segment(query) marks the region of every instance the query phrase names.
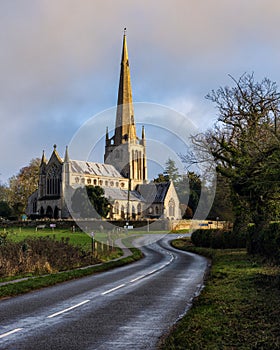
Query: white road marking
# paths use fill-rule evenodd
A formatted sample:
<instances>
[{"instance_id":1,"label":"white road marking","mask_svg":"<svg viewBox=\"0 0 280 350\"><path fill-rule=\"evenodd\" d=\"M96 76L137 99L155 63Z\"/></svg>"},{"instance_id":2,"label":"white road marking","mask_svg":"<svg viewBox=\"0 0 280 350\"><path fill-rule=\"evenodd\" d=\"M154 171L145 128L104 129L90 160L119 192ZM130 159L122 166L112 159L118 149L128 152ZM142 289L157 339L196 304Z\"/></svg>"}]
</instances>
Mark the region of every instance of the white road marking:
<instances>
[{"instance_id":1,"label":"white road marking","mask_svg":"<svg viewBox=\"0 0 280 350\"><path fill-rule=\"evenodd\" d=\"M80 306L84 304L89 302L91 300L86 300L82 302L66 309L62 310L51 315L47 316L47 318L52 318L61 314L67 312Z\"/></svg>"},{"instance_id":2,"label":"white road marking","mask_svg":"<svg viewBox=\"0 0 280 350\"><path fill-rule=\"evenodd\" d=\"M125 284L122 284L118 286L106 291L102 293L101 294L101 295L105 295L116 290L125 286Z\"/></svg>"},{"instance_id":3,"label":"white road marking","mask_svg":"<svg viewBox=\"0 0 280 350\"><path fill-rule=\"evenodd\" d=\"M131 280L130 283L136 282L137 281L145 277L147 275L142 275L138 277Z\"/></svg>"},{"instance_id":4,"label":"white road marking","mask_svg":"<svg viewBox=\"0 0 280 350\"><path fill-rule=\"evenodd\" d=\"M20 331L24 328L17 328L15 329L0 335L0 338L3 338L15 333Z\"/></svg>"}]
</instances>

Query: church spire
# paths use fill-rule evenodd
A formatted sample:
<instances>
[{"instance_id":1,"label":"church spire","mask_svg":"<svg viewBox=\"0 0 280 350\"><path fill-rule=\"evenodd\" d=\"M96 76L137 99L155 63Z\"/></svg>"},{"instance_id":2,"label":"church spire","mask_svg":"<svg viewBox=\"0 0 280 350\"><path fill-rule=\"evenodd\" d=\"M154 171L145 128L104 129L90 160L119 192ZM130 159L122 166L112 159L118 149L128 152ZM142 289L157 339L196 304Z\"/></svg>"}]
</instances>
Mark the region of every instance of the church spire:
<instances>
[{"instance_id":1,"label":"church spire","mask_svg":"<svg viewBox=\"0 0 280 350\"><path fill-rule=\"evenodd\" d=\"M123 38L123 42L121 62L120 78L119 82L118 99L115 134L114 139L115 146L120 144L135 140L137 139L135 126L134 119L134 114L133 105L131 84L129 63L126 36L126 29L125 27Z\"/></svg>"}]
</instances>

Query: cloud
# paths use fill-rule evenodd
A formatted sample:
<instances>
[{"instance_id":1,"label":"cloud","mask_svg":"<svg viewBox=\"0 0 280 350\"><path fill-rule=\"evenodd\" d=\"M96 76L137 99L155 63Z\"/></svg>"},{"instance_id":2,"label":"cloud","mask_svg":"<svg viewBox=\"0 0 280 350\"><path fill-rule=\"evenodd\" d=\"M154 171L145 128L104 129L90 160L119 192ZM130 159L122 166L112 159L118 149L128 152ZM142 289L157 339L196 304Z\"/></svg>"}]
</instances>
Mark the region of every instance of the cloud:
<instances>
[{"instance_id":1,"label":"cloud","mask_svg":"<svg viewBox=\"0 0 280 350\"><path fill-rule=\"evenodd\" d=\"M152 0L133 1L123 0L84 0L80 2L73 0L24 0L0 2L0 74L1 78L0 89L0 148L1 180L5 181L33 158L40 155L43 148L51 147L56 142L62 151L79 126L95 114L116 104L122 31L124 26L128 28L127 35L132 77L133 94L135 101L153 102L168 105L189 115L199 127L212 122L215 113L212 106L203 97L211 90L230 83L227 73L237 76L254 70L258 79L267 76L273 80L280 81L279 65L280 45L278 38L280 3L272 0L237 1L211 0Z\"/></svg>"}]
</instances>

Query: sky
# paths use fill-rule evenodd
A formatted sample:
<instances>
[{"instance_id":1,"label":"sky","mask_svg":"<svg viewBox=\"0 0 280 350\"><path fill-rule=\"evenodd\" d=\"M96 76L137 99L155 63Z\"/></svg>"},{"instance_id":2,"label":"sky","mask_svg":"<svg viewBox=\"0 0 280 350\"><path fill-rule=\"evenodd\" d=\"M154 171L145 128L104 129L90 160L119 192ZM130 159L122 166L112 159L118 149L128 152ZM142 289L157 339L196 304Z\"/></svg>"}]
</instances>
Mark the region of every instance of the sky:
<instances>
[{"instance_id":1,"label":"sky","mask_svg":"<svg viewBox=\"0 0 280 350\"><path fill-rule=\"evenodd\" d=\"M174 133L187 128L188 123L192 123L196 130L203 131L212 126L217 117L217 112L211 102L205 99L205 95L213 89L232 84L229 74L237 78L244 73L254 73L257 81L267 77L280 85L280 39L280 2L273 0L133 0L10 0L0 0L0 183L5 183L33 158L41 157L43 149L49 159L54 143L63 158L65 148L89 120L101 119L104 112L116 105L122 42L123 28L127 27L127 39L134 101L154 106L159 105L177 112L180 117L170 120L170 131ZM155 142L161 133L150 128L147 138ZM102 161L103 144L95 153L96 161ZM177 153L180 147L179 142L172 152ZM135 111L135 119L143 122ZM115 116L112 112L112 128ZM100 128L100 137L104 134ZM158 124L155 116L154 123Z\"/></svg>"}]
</instances>

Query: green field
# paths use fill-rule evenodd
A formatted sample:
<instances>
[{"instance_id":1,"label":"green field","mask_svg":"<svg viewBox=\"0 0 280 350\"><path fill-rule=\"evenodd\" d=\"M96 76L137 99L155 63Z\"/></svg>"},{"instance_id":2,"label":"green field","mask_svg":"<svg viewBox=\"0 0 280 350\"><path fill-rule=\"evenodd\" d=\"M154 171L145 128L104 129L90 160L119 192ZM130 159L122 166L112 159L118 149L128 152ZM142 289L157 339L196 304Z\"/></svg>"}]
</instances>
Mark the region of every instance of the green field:
<instances>
[{"instance_id":1,"label":"green field","mask_svg":"<svg viewBox=\"0 0 280 350\"><path fill-rule=\"evenodd\" d=\"M47 228L36 231L35 228L26 228L14 227L10 229L6 229L6 232L8 232L8 238L16 242L22 241L28 237L47 237L45 236L53 237L57 240L66 239L64 238L69 238L69 242L74 245L77 245L88 251L91 249L91 242L92 240L90 236L83 232L74 232L74 234L71 230L63 229L56 229L58 228L53 229Z\"/></svg>"}]
</instances>

